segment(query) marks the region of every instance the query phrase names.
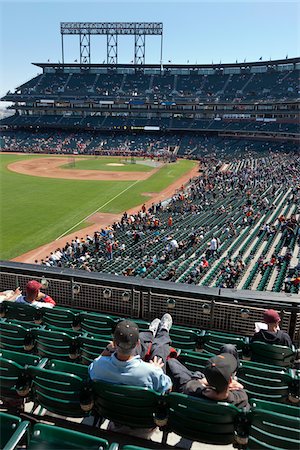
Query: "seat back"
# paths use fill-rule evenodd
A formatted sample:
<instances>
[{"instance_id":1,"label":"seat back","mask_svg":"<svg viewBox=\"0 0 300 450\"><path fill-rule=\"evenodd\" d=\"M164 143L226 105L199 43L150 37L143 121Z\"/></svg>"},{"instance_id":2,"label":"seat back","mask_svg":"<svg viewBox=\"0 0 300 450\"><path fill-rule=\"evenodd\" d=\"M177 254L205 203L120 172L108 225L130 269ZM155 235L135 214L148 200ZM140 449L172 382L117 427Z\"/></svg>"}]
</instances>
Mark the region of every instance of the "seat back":
<instances>
[{"instance_id":1,"label":"seat back","mask_svg":"<svg viewBox=\"0 0 300 450\"><path fill-rule=\"evenodd\" d=\"M80 314L81 326L82 331L87 332L91 335L95 336L99 335L100 336L105 336L109 339L112 339L112 333L114 325L114 320L109 316L93 313L86 313L88 312Z\"/></svg>"},{"instance_id":2,"label":"seat back","mask_svg":"<svg viewBox=\"0 0 300 450\"><path fill-rule=\"evenodd\" d=\"M75 449L104 450L108 449L108 442L104 439L95 436L64 428L56 426L39 423L34 426L28 449L29 450L39 450L43 449L47 450L68 449L68 450Z\"/></svg>"},{"instance_id":3,"label":"seat back","mask_svg":"<svg viewBox=\"0 0 300 450\"><path fill-rule=\"evenodd\" d=\"M189 370L194 371L203 371L204 367L205 367L207 362L210 358L214 356L213 354L207 353L203 353L192 351L183 351L185 352L181 352L178 358L180 362L182 362Z\"/></svg>"},{"instance_id":4,"label":"seat back","mask_svg":"<svg viewBox=\"0 0 300 450\"><path fill-rule=\"evenodd\" d=\"M28 304L5 301L3 305L5 309L5 318L14 319L29 322L33 322L41 312Z\"/></svg>"},{"instance_id":5,"label":"seat back","mask_svg":"<svg viewBox=\"0 0 300 450\"><path fill-rule=\"evenodd\" d=\"M33 381L32 386L35 402L50 411L57 414L68 417L82 417L86 415L81 408L80 403L80 395L86 383L84 380L76 375L67 373L53 371L45 368L29 366L28 371Z\"/></svg>"},{"instance_id":6,"label":"seat back","mask_svg":"<svg viewBox=\"0 0 300 450\"><path fill-rule=\"evenodd\" d=\"M267 370L260 368L256 368L255 366L249 367L240 367L237 374L238 381L243 384L249 398L254 398L282 403L286 402L288 398L290 387L292 380L290 374L284 371L279 371Z\"/></svg>"},{"instance_id":7,"label":"seat back","mask_svg":"<svg viewBox=\"0 0 300 450\"><path fill-rule=\"evenodd\" d=\"M61 308L55 308L53 309L47 309L43 316L43 324L44 324L50 327L53 326L61 328L70 329L72 329L73 321L75 317L75 313L70 310Z\"/></svg>"},{"instance_id":8,"label":"seat back","mask_svg":"<svg viewBox=\"0 0 300 450\"><path fill-rule=\"evenodd\" d=\"M46 369L53 371L66 373L73 374L79 377L83 380L88 380L89 376L88 371L88 367L85 365L77 364L72 362L68 362L61 360L56 360L52 359L47 361L45 368Z\"/></svg>"},{"instance_id":9,"label":"seat back","mask_svg":"<svg viewBox=\"0 0 300 450\"><path fill-rule=\"evenodd\" d=\"M243 351L247 344L247 338L235 336L231 334L220 333L208 331L204 335L204 336L200 338L203 342L203 350L210 353L217 354L219 353L222 346L226 344L231 344L235 345L240 356L241 357Z\"/></svg>"},{"instance_id":10,"label":"seat back","mask_svg":"<svg viewBox=\"0 0 300 450\"><path fill-rule=\"evenodd\" d=\"M89 365L95 358L97 358L106 347L109 341L105 338L94 337L89 337L79 336L78 340L80 347L81 359L81 363L85 365Z\"/></svg>"},{"instance_id":11,"label":"seat back","mask_svg":"<svg viewBox=\"0 0 300 450\"><path fill-rule=\"evenodd\" d=\"M249 450L255 449L284 450L294 450L299 448L300 436L300 416L297 417L293 414L287 414L287 410L282 410L282 413L263 409L259 407L264 405L258 405L252 404L251 423L249 435L248 446Z\"/></svg>"},{"instance_id":12,"label":"seat back","mask_svg":"<svg viewBox=\"0 0 300 450\"><path fill-rule=\"evenodd\" d=\"M254 408L263 409L263 410L281 414L298 418L300 417L300 411L299 407L289 405L285 404L280 404L255 398L251 399L250 400L250 404L252 409Z\"/></svg>"},{"instance_id":13,"label":"seat back","mask_svg":"<svg viewBox=\"0 0 300 450\"><path fill-rule=\"evenodd\" d=\"M7 443L11 438L21 422L22 422L21 418L2 412L0 412L0 448L3 449Z\"/></svg>"},{"instance_id":14,"label":"seat back","mask_svg":"<svg viewBox=\"0 0 300 450\"><path fill-rule=\"evenodd\" d=\"M167 427L168 431L172 431L179 435L188 439L198 441L203 443L224 445L233 443L235 440L235 435L237 419L241 413L240 410L233 405L226 403L216 403L207 399L197 398L182 394L176 393L170 393L167 397L167 401L169 412L168 422Z\"/></svg>"},{"instance_id":15,"label":"seat back","mask_svg":"<svg viewBox=\"0 0 300 450\"><path fill-rule=\"evenodd\" d=\"M294 348L260 342L257 341L250 344L251 355L251 360L259 362L266 364L275 365L283 367L291 367L294 361L296 352Z\"/></svg>"},{"instance_id":16,"label":"seat back","mask_svg":"<svg viewBox=\"0 0 300 450\"><path fill-rule=\"evenodd\" d=\"M20 325L12 323L5 321L0 321L0 348L15 351L24 352L24 342L25 338L28 334L30 327L30 323L27 329Z\"/></svg>"},{"instance_id":17,"label":"seat back","mask_svg":"<svg viewBox=\"0 0 300 450\"><path fill-rule=\"evenodd\" d=\"M34 366L38 364L40 359L37 355L34 355L25 353L10 351L11 350L0 349L0 358L3 358L11 360L16 363L23 367L31 365Z\"/></svg>"},{"instance_id":18,"label":"seat back","mask_svg":"<svg viewBox=\"0 0 300 450\"><path fill-rule=\"evenodd\" d=\"M170 336L172 340L172 346L176 348L179 348L183 350L195 350L197 346L198 340L198 335L195 331L184 328L176 327L172 327L170 331Z\"/></svg>"},{"instance_id":19,"label":"seat back","mask_svg":"<svg viewBox=\"0 0 300 450\"><path fill-rule=\"evenodd\" d=\"M70 361L70 359L74 359L78 356L76 351L72 349L74 344L76 348L75 342L75 338L79 334L71 330L67 333L54 330L34 330L35 337L36 341L36 348L37 352L40 357L45 357L51 359L60 359Z\"/></svg>"},{"instance_id":20,"label":"seat back","mask_svg":"<svg viewBox=\"0 0 300 450\"><path fill-rule=\"evenodd\" d=\"M163 415L164 396L150 389L138 387L118 385L97 381L93 383L94 400L96 412L103 417L120 424L135 428L153 428L157 426L153 417Z\"/></svg>"},{"instance_id":21,"label":"seat back","mask_svg":"<svg viewBox=\"0 0 300 450\"><path fill-rule=\"evenodd\" d=\"M108 442L104 439L77 431L52 425L47 425L43 423L39 423L34 426L28 449L29 450L38 450L43 448L47 448L47 450L68 449L68 450L75 449L104 450L108 449Z\"/></svg>"}]
</instances>

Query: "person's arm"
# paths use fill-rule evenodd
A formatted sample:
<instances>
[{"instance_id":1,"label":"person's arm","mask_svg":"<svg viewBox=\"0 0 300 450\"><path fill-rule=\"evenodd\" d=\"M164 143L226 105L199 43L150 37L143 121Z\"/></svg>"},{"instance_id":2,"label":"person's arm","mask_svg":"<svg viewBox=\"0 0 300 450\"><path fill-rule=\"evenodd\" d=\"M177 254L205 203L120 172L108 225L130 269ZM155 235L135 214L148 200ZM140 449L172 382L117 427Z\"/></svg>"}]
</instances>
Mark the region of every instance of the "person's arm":
<instances>
[{"instance_id":1,"label":"person's arm","mask_svg":"<svg viewBox=\"0 0 300 450\"><path fill-rule=\"evenodd\" d=\"M54 307L56 304L56 302L48 295L44 293L40 292L38 296L38 300L36 301L42 302L49 303L53 305Z\"/></svg>"},{"instance_id":2,"label":"person's arm","mask_svg":"<svg viewBox=\"0 0 300 450\"><path fill-rule=\"evenodd\" d=\"M8 297L7 300L12 301L16 300L18 297L22 295L22 290L21 292L20 287L18 287L11 296Z\"/></svg>"}]
</instances>

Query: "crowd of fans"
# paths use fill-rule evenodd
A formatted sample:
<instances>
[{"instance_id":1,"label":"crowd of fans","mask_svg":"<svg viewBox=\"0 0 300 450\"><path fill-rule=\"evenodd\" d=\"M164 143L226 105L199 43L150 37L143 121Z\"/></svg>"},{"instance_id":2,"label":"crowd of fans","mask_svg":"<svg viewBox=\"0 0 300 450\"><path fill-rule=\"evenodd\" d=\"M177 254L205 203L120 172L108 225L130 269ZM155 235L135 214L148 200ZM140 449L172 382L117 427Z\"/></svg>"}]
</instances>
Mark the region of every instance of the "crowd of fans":
<instances>
[{"instance_id":1,"label":"crowd of fans","mask_svg":"<svg viewBox=\"0 0 300 450\"><path fill-rule=\"evenodd\" d=\"M245 273L255 264L262 277L267 269L275 269L281 273L283 263L287 262L285 273L288 277L293 263L298 257L300 235L299 218L300 189L299 182L299 160L283 154L273 154L265 158L234 159L231 163L225 165L213 158L208 162L202 161L200 176L190 180L187 186L182 186L168 201L152 204L148 209L145 205L136 213L124 212L120 220L100 230L95 230L94 234L83 237L78 236L67 242L63 248L57 248L41 261L42 265L77 268L88 271L103 271L128 276L136 276L157 278L168 281L180 281L192 284L204 284L208 274L214 271L215 286L224 287L237 287ZM269 241L275 242L266 254L259 247L251 256L250 261L243 261L246 253L241 251L242 245L255 230L262 247ZM292 278L286 281L286 290L292 282L297 292L299 270L296 262ZM235 252L230 248L238 239L240 243ZM281 196L286 196L280 208L277 199ZM245 232L244 241L239 237ZM188 266L181 270L188 260ZM280 286L283 288L285 276Z\"/></svg>"}]
</instances>

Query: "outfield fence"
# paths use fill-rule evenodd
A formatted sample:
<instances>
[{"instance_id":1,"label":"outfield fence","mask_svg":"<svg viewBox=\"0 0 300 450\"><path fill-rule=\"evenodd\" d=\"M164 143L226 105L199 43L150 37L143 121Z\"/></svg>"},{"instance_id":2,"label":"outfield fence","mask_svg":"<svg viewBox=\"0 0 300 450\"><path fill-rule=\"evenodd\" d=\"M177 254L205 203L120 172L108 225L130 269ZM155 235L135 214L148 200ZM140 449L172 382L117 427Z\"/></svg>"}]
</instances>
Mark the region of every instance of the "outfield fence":
<instances>
[{"instance_id":1,"label":"outfield fence","mask_svg":"<svg viewBox=\"0 0 300 450\"><path fill-rule=\"evenodd\" d=\"M230 289L210 288L132 277L117 276L104 273L91 273L75 270L55 268L5 261L0 261L0 287L1 291L18 287L25 291L26 282L36 279L49 286L44 290L54 298L59 306L88 310L138 319L151 320L156 317L161 317L166 311L171 313L175 324L203 329L211 329L251 336L254 332L255 322L261 322L263 311L267 308L273 308L279 311L281 316L281 328L289 333L294 342L300 342L300 295L291 294Z\"/></svg>"}]
</instances>

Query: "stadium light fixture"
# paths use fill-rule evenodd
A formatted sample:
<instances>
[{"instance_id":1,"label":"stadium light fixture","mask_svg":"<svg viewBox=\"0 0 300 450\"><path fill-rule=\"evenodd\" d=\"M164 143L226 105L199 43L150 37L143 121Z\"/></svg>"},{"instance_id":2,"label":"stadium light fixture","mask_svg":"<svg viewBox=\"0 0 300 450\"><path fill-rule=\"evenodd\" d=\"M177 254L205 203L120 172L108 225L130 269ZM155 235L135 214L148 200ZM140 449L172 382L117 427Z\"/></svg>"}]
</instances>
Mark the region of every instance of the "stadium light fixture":
<instances>
[{"instance_id":1,"label":"stadium light fixture","mask_svg":"<svg viewBox=\"0 0 300 450\"><path fill-rule=\"evenodd\" d=\"M105 299L107 299L111 298L112 294L112 293L111 289L104 289L103 292L103 298Z\"/></svg>"},{"instance_id":2,"label":"stadium light fixture","mask_svg":"<svg viewBox=\"0 0 300 450\"><path fill-rule=\"evenodd\" d=\"M167 308L170 309L174 309L176 305L176 303L175 299L171 298L170 298L168 299L167 300Z\"/></svg>"},{"instance_id":3,"label":"stadium light fixture","mask_svg":"<svg viewBox=\"0 0 300 450\"><path fill-rule=\"evenodd\" d=\"M211 305L209 303L205 303L202 305L203 313L206 314L210 314L211 312Z\"/></svg>"},{"instance_id":4,"label":"stadium light fixture","mask_svg":"<svg viewBox=\"0 0 300 450\"><path fill-rule=\"evenodd\" d=\"M75 284L72 286L73 294L75 295L79 294L81 289L81 286L77 284Z\"/></svg>"},{"instance_id":5,"label":"stadium light fixture","mask_svg":"<svg viewBox=\"0 0 300 450\"><path fill-rule=\"evenodd\" d=\"M240 311L241 317L245 319L248 319L250 315L250 313L249 309L245 308L242 308Z\"/></svg>"},{"instance_id":6,"label":"stadium light fixture","mask_svg":"<svg viewBox=\"0 0 300 450\"><path fill-rule=\"evenodd\" d=\"M125 301L129 301L130 297L130 292L128 291L126 291L122 293L122 299Z\"/></svg>"},{"instance_id":7,"label":"stadium light fixture","mask_svg":"<svg viewBox=\"0 0 300 450\"><path fill-rule=\"evenodd\" d=\"M47 289L49 285L49 281L44 277L46 276L44 276L42 277L40 282L43 288L46 289Z\"/></svg>"}]
</instances>

